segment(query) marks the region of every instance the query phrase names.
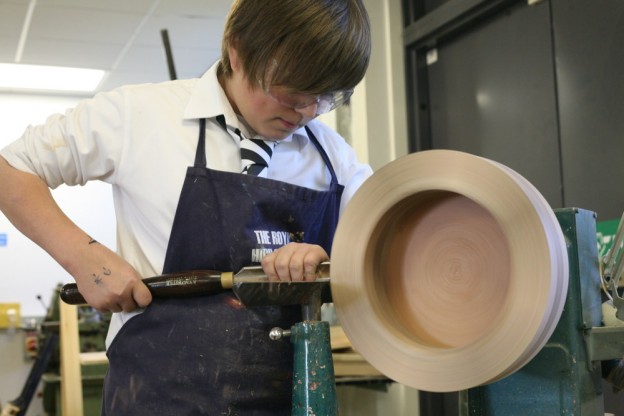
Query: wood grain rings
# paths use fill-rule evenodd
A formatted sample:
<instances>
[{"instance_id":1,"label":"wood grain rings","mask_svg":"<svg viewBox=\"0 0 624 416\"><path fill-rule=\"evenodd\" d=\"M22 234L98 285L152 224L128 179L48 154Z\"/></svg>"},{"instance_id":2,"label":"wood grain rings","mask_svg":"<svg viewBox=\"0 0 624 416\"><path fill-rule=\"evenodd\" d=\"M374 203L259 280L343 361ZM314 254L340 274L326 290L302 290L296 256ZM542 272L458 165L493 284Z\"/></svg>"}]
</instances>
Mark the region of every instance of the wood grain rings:
<instances>
[{"instance_id":1,"label":"wood grain rings","mask_svg":"<svg viewBox=\"0 0 624 416\"><path fill-rule=\"evenodd\" d=\"M493 161L461 152L446 150L416 152L390 163L375 173L356 193L339 222L331 255L332 294L338 318L353 346L369 363L393 380L421 390L441 392L462 390L498 380L521 368L544 346L558 322L567 293L568 263L566 246L562 231L548 203L526 179L507 167Z\"/></svg>"}]
</instances>

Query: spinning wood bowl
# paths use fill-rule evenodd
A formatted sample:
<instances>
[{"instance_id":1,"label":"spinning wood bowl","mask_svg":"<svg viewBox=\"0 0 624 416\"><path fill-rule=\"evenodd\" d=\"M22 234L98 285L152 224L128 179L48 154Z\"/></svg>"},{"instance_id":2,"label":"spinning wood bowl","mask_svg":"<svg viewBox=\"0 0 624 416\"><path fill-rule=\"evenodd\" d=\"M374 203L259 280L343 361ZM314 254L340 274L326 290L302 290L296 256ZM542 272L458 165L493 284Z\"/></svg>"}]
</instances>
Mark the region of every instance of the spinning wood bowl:
<instances>
[{"instance_id":1,"label":"spinning wood bowl","mask_svg":"<svg viewBox=\"0 0 624 416\"><path fill-rule=\"evenodd\" d=\"M421 390L438 392L457 391L496 381L518 370L540 351L556 326L564 304L568 286L568 259L563 233L548 203L528 181L512 170L491 160L456 151L434 150L411 154L386 165L366 181L351 201L339 223L331 255L332 294L338 318L353 346L369 363L393 380Z\"/></svg>"}]
</instances>

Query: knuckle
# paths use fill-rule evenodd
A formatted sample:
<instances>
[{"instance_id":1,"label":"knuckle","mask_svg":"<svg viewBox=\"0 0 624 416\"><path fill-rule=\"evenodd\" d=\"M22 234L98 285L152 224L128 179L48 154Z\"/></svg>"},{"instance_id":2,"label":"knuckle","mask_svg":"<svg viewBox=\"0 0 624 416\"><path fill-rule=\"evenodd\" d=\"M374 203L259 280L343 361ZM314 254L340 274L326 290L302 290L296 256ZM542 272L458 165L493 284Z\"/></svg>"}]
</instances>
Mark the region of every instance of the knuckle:
<instances>
[{"instance_id":1,"label":"knuckle","mask_svg":"<svg viewBox=\"0 0 624 416\"><path fill-rule=\"evenodd\" d=\"M288 265L283 264L279 263L281 264L275 264L275 266L276 274L281 277L288 273L290 272Z\"/></svg>"}]
</instances>

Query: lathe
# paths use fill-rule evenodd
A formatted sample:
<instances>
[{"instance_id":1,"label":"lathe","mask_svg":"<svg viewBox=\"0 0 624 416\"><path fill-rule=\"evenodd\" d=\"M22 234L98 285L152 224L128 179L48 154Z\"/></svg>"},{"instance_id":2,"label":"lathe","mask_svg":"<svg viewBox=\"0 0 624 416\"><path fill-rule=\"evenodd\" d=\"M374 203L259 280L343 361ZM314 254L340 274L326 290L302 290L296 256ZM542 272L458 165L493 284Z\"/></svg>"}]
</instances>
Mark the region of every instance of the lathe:
<instances>
[{"instance_id":1,"label":"lathe","mask_svg":"<svg viewBox=\"0 0 624 416\"><path fill-rule=\"evenodd\" d=\"M460 392L460 416L566 415L604 416L602 377L607 377L617 390L624 386L624 321L624 300L617 288L624 270L623 249L624 232L621 226L609 253L599 260L596 242L596 215L591 211L575 208L552 210L536 189L516 172L496 162L459 152L438 150L417 153L401 158L376 172L358 191L344 213L335 236L331 267L331 295L339 320L355 349L372 365L390 379L427 392ZM294 300L304 308L304 321L291 328L275 328L269 335L276 339L290 335L295 346L295 377L293 387L293 415L332 415L338 412L328 326L319 320L324 288L330 281L323 281L290 285L282 294L291 302L295 293L302 293ZM263 301L274 305L281 290L276 284L260 281L245 283L243 278L221 286L236 289L243 303Z\"/></svg>"}]
</instances>

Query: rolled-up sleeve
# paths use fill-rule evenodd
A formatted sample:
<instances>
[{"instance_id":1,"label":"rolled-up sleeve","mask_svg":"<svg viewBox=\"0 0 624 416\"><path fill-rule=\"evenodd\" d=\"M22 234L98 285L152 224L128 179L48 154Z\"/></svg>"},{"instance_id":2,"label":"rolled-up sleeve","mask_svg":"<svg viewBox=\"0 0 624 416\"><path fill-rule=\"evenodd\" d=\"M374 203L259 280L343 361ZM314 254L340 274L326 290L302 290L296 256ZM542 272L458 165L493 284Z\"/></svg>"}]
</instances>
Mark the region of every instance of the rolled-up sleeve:
<instances>
[{"instance_id":1,"label":"rolled-up sleeve","mask_svg":"<svg viewBox=\"0 0 624 416\"><path fill-rule=\"evenodd\" d=\"M29 126L21 137L3 149L0 153L10 165L18 169L39 176L50 188L55 188L62 184L73 185L83 185L90 180L97 179L112 182L116 167L122 155L126 127L124 97L122 89L106 93L101 93L90 99L84 100L64 114L56 114L49 116L43 125Z\"/></svg>"}]
</instances>

